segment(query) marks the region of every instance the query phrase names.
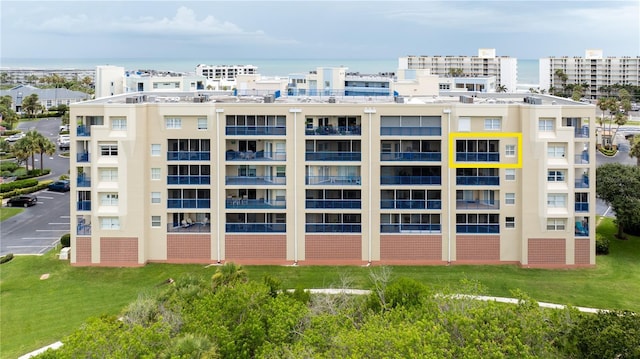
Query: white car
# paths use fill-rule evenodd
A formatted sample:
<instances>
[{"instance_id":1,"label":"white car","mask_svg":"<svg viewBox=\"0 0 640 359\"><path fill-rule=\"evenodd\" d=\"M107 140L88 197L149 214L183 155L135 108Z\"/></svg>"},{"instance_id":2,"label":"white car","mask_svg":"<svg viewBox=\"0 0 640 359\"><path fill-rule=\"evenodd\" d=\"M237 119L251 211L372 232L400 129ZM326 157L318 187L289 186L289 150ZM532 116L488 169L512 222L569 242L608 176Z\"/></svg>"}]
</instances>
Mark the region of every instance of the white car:
<instances>
[{"instance_id":1,"label":"white car","mask_svg":"<svg viewBox=\"0 0 640 359\"><path fill-rule=\"evenodd\" d=\"M15 142L25 137L26 135L25 133L21 132L10 136L5 139L6 142Z\"/></svg>"}]
</instances>

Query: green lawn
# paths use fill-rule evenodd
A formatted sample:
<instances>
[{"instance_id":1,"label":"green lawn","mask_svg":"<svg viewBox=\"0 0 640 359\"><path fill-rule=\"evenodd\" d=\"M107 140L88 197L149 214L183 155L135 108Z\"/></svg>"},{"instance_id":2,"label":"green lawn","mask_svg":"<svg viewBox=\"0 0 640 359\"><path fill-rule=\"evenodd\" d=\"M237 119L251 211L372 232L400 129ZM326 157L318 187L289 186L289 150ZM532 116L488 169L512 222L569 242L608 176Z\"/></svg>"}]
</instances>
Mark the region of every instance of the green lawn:
<instances>
[{"instance_id":1,"label":"green lawn","mask_svg":"<svg viewBox=\"0 0 640 359\"><path fill-rule=\"evenodd\" d=\"M190 274L209 277L215 272L215 267L207 268L201 265L184 265L150 264L141 268L115 268L71 267L67 262L58 260L54 251L42 256L17 256L12 261L0 266L0 358L13 358L61 339L89 317L104 314L116 314L141 293L153 293L163 281L170 277L179 280L183 275ZM596 269L556 270L524 269L514 266L460 266L392 267L393 276L405 276L417 279L435 288L459 289L461 279L479 281L486 289L483 294L509 297L511 289L519 289L539 301L609 309L626 309L640 312L640 303L632 293L640 293L640 238L632 238L626 241L612 240L610 256L598 256ZM266 274L280 278L286 287L302 286L308 288L339 287L340 283L351 282L354 288L368 288L368 273L379 268L351 267L312 267L248 266L250 278L259 280ZM611 220L605 219L599 227L599 232L612 236L615 230ZM50 277L44 281L39 278L47 272Z\"/></svg>"},{"instance_id":2,"label":"green lawn","mask_svg":"<svg viewBox=\"0 0 640 359\"><path fill-rule=\"evenodd\" d=\"M3 207L0 207L0 222L5 220L24 211L24 208Z\"/></svg>"}]
</instances>

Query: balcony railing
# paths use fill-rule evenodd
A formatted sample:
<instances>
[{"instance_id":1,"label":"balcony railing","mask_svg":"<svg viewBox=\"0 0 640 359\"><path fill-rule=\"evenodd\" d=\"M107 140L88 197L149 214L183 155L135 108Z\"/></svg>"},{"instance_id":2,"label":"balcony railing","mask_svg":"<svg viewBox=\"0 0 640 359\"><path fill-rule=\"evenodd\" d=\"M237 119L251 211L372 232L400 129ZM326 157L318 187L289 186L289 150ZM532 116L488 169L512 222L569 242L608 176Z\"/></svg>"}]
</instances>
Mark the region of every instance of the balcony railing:
<instances>
[{"instance_id":1,"label":"balcony railing","mask_svg":"<svg viewBox=\"0 0 640 359\"><path fill-rule=\"evenodd\" d=\"M91 235L91 225L85 224L78 224L77 227L77 235Z\"/></svg>"},{"instance_id":2,"label":"balcony railing","mask_svg":"<svg viewBox=\"0 0 640 359\"><path fill-rule=\"evenodd\" d=\"M361 200L353 200L341 199L337 200L323 199L314 199L316 200L306 199L306 208L309 209L361 209Z\"/></svg>"},{"instance_id":3,"label":"balcony railing","mask_svg":"<svg viewBox=\"0 0 640 359\"><path fill-rule=\"evenodd\" d=\"M306 160L309 161L361 161L361 152L341 152L333 151L331 152L306 152Z\"/></svg>"},{"instance_id":4,"label":"balcony railing","mask_svg":"<svg viewBox=\"0 0 640 359\"><path fill-rule=\"evenodd\" d=\"M463 162L499 162L500 160L498 152L456 152L456 161Z\"/></svg>"},{"instance_id":5,"label":"balcony railing","mask_svg":"<svg viewBox=\"0 0 640 359\"><path fill-rule=\"evenodd\" d=\"M286 209L286 201L267 201L263 199L249 199L231 198L227 198L224 206L228 209Z\"/></svg>"},{"instance_id":6,"label":"balcony railing","mask_svg":"<svg viewBox=\"0 0 640 359\"><path fill-rule=\"evenodd\" d=\"M464 210L467 209L481 209L494 210L500 209L500 202L496 200L456 200L456 209Z\"/></svg>"},{"instance_id":7,"label":"balcony railing","mask_svg":"<svg viewBox=\"0 0 640 359\"><path fill-rule=\"evenodd\" d=\"M589 210L589 203L587 202L576 202L575 205L575 211L578 212L588 212Z\"/></svg>"},{"instance_id":8,"label":"balcony railing","mask_svg":"<svg viewBox=\"0 0 640 359\"><path fill-rule=\"evenodd\" d=\"M228 185L286 185L286 177L264 176L225 176L225 184Z\"/></svg>"},{"instance_id":9,"label":"balcony railing","mask_svg":"<svg viewBox=\"0 0 640 359\"><path fill-rule=\"evenodd\" d=\"M579 138L588 138L589 136L589 127L587 126L583 126L581 127L575 127L574 130L574 137Z\"/></svg>"},{"instance_id":10,"label":"balcony railing","mask_svg":"<svg viewBox=\"0 0 640 359\"><path fill-rule=\"evenodd\" d=\"M77 153L77 162L89 162L89 159L90 157L88 152L84 152L86 153Z\"/></svg>"},{"instance_id":11,"label":"balcony railing","mask_svg":"<svg viewBox=\"0 0 640 359\"><path fill-rule=\"evenodd\" d=\"M484 186L489 185L499 185L499 176L456 176L456 185L480 185Z\"/></svg>"},{"instance_id":12,"label":"balcony railing","mask_svg":"<svg viewBox=\"0 0 640 359\"><path fill-rule=\"evenodd\" d=\"M381 152L381 161L441 161L441 152Z\"/></svg>"},{"instance_id":13,"label":"balcony railing","mask_svg":"<svg viewBox=\"0 0 640 359\"><path fill-rule=\"evenodd\" d=\"M188 225L182 225L179 223L171 223L167 225L167 232L176 233L207 233L211 232L211 228L210 223L195 223Z\"/></svg>"},{"instance_id":14,"label":"balcony railing","mask_svg":"<svg viewBox=\"0 0 640 359\"><path fill-rule=\"evenodd\" d=\"M242 152L234 151L227 151L224 158L228 161L286 161L286 152L269 152L259 151L255 152L251 151Z\"/></svg>"},{"instance_id":15,"label":"balcony railing","mask_svg":"<svg viewBox=\"0 0 640 359\"><path fill-rule=\"evenodd\" d=\"M381 209L441 209L441 200L381 200Z\"/></svg>"},{"instance_id":16,"label":"balcony railing","mask_svg":"<svg viewBox=\"0 0 640 359\"><path fill-rule=\"evenodd\" d=\"M441 224L381 224L380 229L381 233L441 233Z\"/></svg>"},{"instance_id":17,"label":"balcony railing","mask_svg":"<svg viewBox=\"0 0 640 359\"><path fill-rule=\"evenodd\" d=\"M167 178L167 184L172 185L178 184L179 185L191 185L210 184L210 176L192 176L184 175L186 176L172 175L168 175Z\"/></svg>"},{"instance_id":18,"label":"balcony railing","mask_svg":"<svg viewBox=\"0 0 640 359\"><path fill-rule=\"evenodd\" d=\"M80 187L90 187L91 185L91 178L88 176L81 176L77 178L77 186Z\"/></svg>"},{"instance_id":19,"label":"balcony railing","mask_svg":"<svg viewBox=\"0 0 640 359\"><path fill-rule=\"evenodd\" d=\"M587 176L582 176L582 177L575 181L575 188L589 188L589 177Z\"/></svg>"},{"instance_id":20,"label":"balcony railing","mask_svg":"<svg viewBox=\"0 0 640 359\"><path fill-rule=\"evenodd\" d=\"M309 185L361 185L361 176L306 176L306 184Z\"/></svg>"},{"instance_id":21,"label":"balcony railing","mask_svg":"<svg viewBox=\"0 0 640 359\"><path fill-rule=\"evenodd\" d=\"M385 136L437 136L441 135L442 131L441 127L381 127L380 131L380 135Z\"/></svg>"},{"instance_id":22,"label":"balcony railing","mask_svg":"<svg viewBox=\"0 0 640 359\"><path fill-rule=\"evenodd\" d=\"M437 185L441 184L441 176L380 176L380 183L384 185L396 184L401 185Z\"/></svg>"},{"instance_id":23,"label":"balcony railing","mask_svg":"<svg viewBox=\"0 0 640 359\"><path fill-rule=\"evenodd\" d=\"M80 211L90 211L91 209L91 201L77 201L77 210Z\"/></svg>"},{"instance_id":24,"label":"balcony railing","mask_svg":"<svg viewBox=\"0 0 640 359\"><path fill-rule=\"evenodd\" d=\"M226 135L286 135L286 126L226 126L225 131Z\"/></svg>"},{"instance_id":25,"label":"balcony railing","mask_svg":"<svg viewBox=\"0 0 640 359\"><path fill-rule=\"evenodd\" d=\"M77 136L85 137L90 136L90 127L88 126L81 125L77 127Z\"/></svg>"},{"instance_id":26,"label":"balcony railing","mask_svg":"<svg viewBox=\"0 0 640 359\"><path fill-rule=\"evenodd\" d=\"M306 232L309 233L361 233L361 224L345 224L341 223L335 224L317 223L319 224L306 224Z\"/></svg>"},{"instance_id":27,"label":"balcony railing","mask_svg":"<svg viewBox=\"0 0 640 359\"><path fill-rule=\"evenodd\" d=\"M582 154L576 155L574 157L574 162L577 164L589 164L589 156L588 152L583 152Z\"/></svg>"},{"instance_id":28,"label":"balcony railing","mask_svg":"<svg viewBox=\"0 0 640 359\"><path fill-rule=\"evenodd\" d=\"M478 234L487 233L499 233L499 229L500 225L498 224L456 224L456 233L480 233Z\"/></svg>"},{"instance_id":29,"label":"balcony railing","mask_svg":"<svg viewBox=\"0 0 640 359\"><path fill-rule=\"evenodd\" d=\"M249 232L258 233L282 233L286 232L286 223L226 223L225 229L227 233L245 233Z\"/></svg>"},{"instance_id":30,"label":"balcony railing","mask_svg":"<svg viewBox=\"0 0 640 359\"><path fill-rule=\"evenodd\" d=\"M167 151L167 160L172 161L206 161L210 160L210 151Z\"/></svg>"},{"instance_id":31,"label":"balcony railing","mask_svg":"<svg viewBox=\"0 0 640 359\"><path fill-rule=\"evenodd\" d=\"M306 135L334 136L338 136L361 135L361 126L336 126L338 127L330 126L318 126L320 127L306 128Z\"/></svg>"},{"instance_id":32,"label":"balcony railing","mask_svg":"<svg viewBox=\"0 0 640 359\"><path fill-rule=\"evenodd\" d=\"M210 208L210 199L168 199L167 207L170 208Z\"/></svg>"}]
</instances>

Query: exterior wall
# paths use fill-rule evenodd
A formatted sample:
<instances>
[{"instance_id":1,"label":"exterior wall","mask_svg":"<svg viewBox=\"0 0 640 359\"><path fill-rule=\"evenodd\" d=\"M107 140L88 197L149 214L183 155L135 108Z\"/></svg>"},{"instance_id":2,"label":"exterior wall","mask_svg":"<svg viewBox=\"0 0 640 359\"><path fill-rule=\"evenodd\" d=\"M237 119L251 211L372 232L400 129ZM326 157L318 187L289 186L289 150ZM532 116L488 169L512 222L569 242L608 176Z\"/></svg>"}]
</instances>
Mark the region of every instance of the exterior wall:
<instances>
[{"instance_id":1,"label":"exterior wall","mask_svg":"<svg viewBox=\"0 0 640 359\"><path fill-rule=\"evenodd\" d=\"M209 234L174 234L172 235L167 235L167 261L170 262L189 263L198 262L209 263L212 261L211 254L211 239Z\"/></svg>"},{"instance_id":2,"label":"exterior wall","mask_svg":"<svg viewBox=\"0 0 640 359\"><path fill-rule=\"evenodd\" d=\"M384 263L442 263L443 241L442 236L416 235L381 235L380 242L380 261Z\"/></svg>"},{"instance_id":3,"label":"exterior wall","mask_svg":"<svg viewBox=\"0 0 640 359\"><path fill-rule=\"evenodd\" d=\"M467 236L458 235L456 238L456 257L458 262L498 263L501 260L500 255L500 240L499 236L485 236L481 235Z\"/></svg>"},{"instance_id":4,"label":"exterior wall","mask_svg":"<svg viewBox=\"0 0 640 359\"><path fill-rule=\"evenodd\" d=\"M559 266L565 265L566 255L566 240L562 238L529 238L528 243L528 249L529 265L530 267Z\"/></svg>"},{"instance_id":5,"label":"exterior wall","mask_svg":"<svg viewBox=\"0 0 640 359\"><path fill-rule=\"evenodd\" d=\"M113 66L106 65L106 66L96 66L95 98L101 98L121 94L125 92L125 86L124 82L125 70L123 67Z\"/></svg>"},{"instance_id":6,"label":"exterior wall","mask_svg":"<svg viewBox=\"0 0 640 359\"><path fill-rule=\"evenodd\" d=\"M225 257L227 261L234 261L238 262L247 261L263 263L277 263L281 264L287 262L286 255L286 236L278 235L261 236L259 235L227 235L225 239Z\"/></svg>"}]
</instances>

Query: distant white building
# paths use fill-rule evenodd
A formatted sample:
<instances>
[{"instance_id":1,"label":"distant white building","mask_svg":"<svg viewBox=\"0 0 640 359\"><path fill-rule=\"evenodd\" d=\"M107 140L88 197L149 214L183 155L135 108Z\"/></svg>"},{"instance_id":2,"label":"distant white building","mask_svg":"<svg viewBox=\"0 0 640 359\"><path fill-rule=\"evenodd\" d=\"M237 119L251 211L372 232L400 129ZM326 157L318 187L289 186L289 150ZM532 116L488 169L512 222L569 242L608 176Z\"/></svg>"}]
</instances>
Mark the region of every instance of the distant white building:
<instances>
[{"instance_id":1,"label":"distant white building","mask_svg":"<svg viewBox=\"0 0 640 359\"><path fill-rule=\"evenodd\" d=\"M124 67L112 66L98 66L96 70L96 98L116 95L126 93L148 91L148 92L159 91L191 91L211 89L216 89L215 86L207 86L207 79L201 76L190 74L172 72L154 71L126 71Z\"/></svg>"},{"instance_id":2,"label":"distant white building","mask_svg":"<svg viewBox=\"0 0 640 359\"><path fill-rule=\"evenodd\" d=\"M240 75L250 75L258 73L258 68L253 65L212 65L200 64L196 66L196 75L203 76L208 79L225 80L223 79L230 80L236 79L235 78Z\"/></svg>"},{"instance_id":3,"label":"distant white building","mask_svg":"<svg viewBox=\"0 0 640 359\"><path fill-rule=\"evenodd\" d=\"M636 86L640 85L640 56L632 57L628 56L618 57L604 57L601 49L587 49L584 57L549 57L539 59L539 79L540 89L548 91L551 87L560 88L567 84L588 84L583 97L594 99L608 94L600 90L604 87L619 84L630 84ZM563 82L561 78L556 75L556 70L560 70L567 76L567 80Z\"/></svg>"},{"instance_id":4,"label":"distant white building","mask_svg":"<svg viewBox=\"0 0 640 359\"><path fill-rule=\"evenodd\" d=\"M84 101L91 99L91 95L83 92L69 90L65 88L51 88L43 89L28 85L20 85L8 90L0 90L0 97L8 95L12 98L12 110L18 112L22 112L22 103L23 99L33 94L38 95L39 102L44 108L48 109L62 104L68 106L74 103Z\"/></svg>"},{"instance_id":5,"label":"distant white building","mask_svg":"<svg viewBox=\"0 0 640 359\"><path fill-rule=\"evenodd\" d=\"M491 76L495 77L496 82L496 86L504 86L508 92L515 92L517 87L517 58L513 58L508 56L496 56L496 49L480 48L477 56L416 56L412 55L399 58L398 69L429 69L432 74L440 76L451 76L452 71L461 71L463 75L457 77L486 77Z\"/></svg>"}]
</instances>

